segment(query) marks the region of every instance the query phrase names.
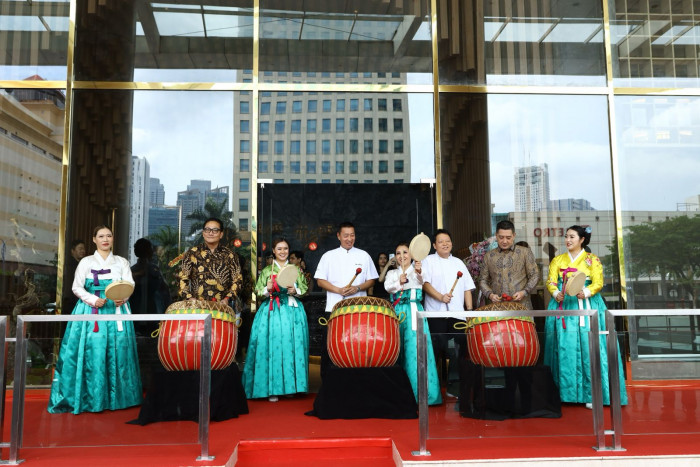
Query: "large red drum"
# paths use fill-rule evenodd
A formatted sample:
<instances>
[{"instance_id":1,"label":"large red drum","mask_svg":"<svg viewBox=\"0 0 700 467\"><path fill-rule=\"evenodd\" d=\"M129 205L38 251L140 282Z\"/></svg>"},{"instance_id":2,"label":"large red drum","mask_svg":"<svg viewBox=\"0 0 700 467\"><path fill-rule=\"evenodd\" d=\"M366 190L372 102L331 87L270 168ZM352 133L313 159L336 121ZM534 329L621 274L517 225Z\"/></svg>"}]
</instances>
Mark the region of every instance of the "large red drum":
<instances>
[{"instance_id":1,"label":"large red drum","mask_svg":"<svg viewBox=\"0 0 700 467\"><path fill-rule=\"evenodd\" d=\"M193 314L208 313L212 315L211 354L211 370L224 369L231 365L235 358L238 335L235 315L232 309L225 304L217 302L196 300L174 302L166 309L166 314ZM198 370L200 366L201 352L201 343L204 333L204 323L200 321L163 321L160 326L158 340L158 353L160 361L167 370L174 371Z\"/></svg>"},{"instance_id":2,"label":"large red drum","mask_svg":"<svg viewBox=\"0 0 700 467\"><path fill-rule=\"evenodd\" d=\"M476 364L488 367L505 367L534 366L539 358L540 346L532 317L517 317L515 318L472 318L467 325L467 340L470 359ZM526 309L522 304L515 302L494 303L479 308L475 311L521 311Z\"/></svg>"},{"instance_id":3,"label":"large red drum","mask_svg":"<svg viewBox=\"0 0 700 467\"><path fill-rule=\"evenodd\" d=\"M400 347L399 321L390 303L386 300L374 297L355 297L342 300L334 306L328 322L328 330L327 347L330 358L337 367L384 367L394 365L398 359Z\"/></svg>"}]
</instances>

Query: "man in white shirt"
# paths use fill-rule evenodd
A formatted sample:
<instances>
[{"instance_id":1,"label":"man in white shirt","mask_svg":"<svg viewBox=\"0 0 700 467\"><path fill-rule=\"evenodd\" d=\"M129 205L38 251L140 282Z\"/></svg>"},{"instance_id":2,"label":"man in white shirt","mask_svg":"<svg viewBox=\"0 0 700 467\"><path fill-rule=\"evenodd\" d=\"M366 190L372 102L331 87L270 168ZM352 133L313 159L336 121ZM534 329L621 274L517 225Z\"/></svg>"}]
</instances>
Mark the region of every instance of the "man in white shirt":
<instances>
[{"instance_id":1,"label":"man in white shirt","mask_svg":"<svg viewBox=\"0 0 700 467\"><path fill-rule=\"evenodd\" d=\"M451 255L452 247L451 234L446 230L440 229L435 232L433 246L437 252L427 257L422 263L423 289L425 297L425 312L438 311L461 311L473 309L471 290L475 289L474 283L463 261ZM450 380L449 376L457 377L457 368L461 368L455 360L466 360L466 340L464 332L455 330L453 325L460 320L452 318L432 318L429 322L434 351L436 359L442 356L450 360L450 366L445 383L449 384ZM454 348L450 348L450 341L454 342Z\"/></svg>"},{"instance_id":2,"label":"man in white shirt","mask_svg":"<svg viewBox=\"0 0 700 467\"><path fill-rule=\"evenodd\" d=\"M318 286L325 290L327 294L325 311L330 312L336 303L346 298L366 296L368 289L372 287L378 276L374 263L368 253L363 250L354 247L355 239L355 226L349 222L342 222L338 228L337 235L340 245L337 249L326 252L321 258L316 270L314 277L317 281ZM322 348L321 371L322 376L330 361L326 346ZM361 269L356 278L352 280L359 268ZM325 334L328 327L322 327Z\"/></svg>"}]
</instances>

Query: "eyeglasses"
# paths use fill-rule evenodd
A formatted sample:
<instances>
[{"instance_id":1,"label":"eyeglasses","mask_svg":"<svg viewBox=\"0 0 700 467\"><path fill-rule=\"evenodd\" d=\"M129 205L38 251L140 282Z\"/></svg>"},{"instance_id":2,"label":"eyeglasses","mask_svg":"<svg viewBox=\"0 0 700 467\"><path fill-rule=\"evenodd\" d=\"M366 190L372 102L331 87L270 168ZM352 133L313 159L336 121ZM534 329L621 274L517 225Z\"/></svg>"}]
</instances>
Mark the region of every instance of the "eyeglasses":
<instances>
[{"instance_id":1,"label":"eyeglasses","mask_svg":"<svg viewBox=\"0 0 700 467\"><path fill-rule=\"evenodd\" d=\"M204 228L203 231L204 233L209 234L215 234L221 232L221 229L217 228Z\"/></svg>"}]
</instances>

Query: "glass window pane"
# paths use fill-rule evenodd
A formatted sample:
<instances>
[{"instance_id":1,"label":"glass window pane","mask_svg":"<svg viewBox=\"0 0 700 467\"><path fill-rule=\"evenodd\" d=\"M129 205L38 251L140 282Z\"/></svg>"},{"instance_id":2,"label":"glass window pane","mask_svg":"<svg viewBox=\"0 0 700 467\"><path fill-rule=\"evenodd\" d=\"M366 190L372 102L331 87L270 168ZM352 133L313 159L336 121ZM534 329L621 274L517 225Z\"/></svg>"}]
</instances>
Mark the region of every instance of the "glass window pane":
<instances>
[{"instance_id":1,"label":"glass window pane","mask_svg":"<svg viewBox=\"0 0 700 467\"><path fill-rule=\"evenodd\" d=\"M545 0L541 2L520 2L516 0L506 0L498 2L438 2L438 22L450 21L450 25L442 24L438 27L447 37L438 42L440 62L440 84L532 85L549 86L605 86L605 56L602 38L602 10L600 2L561 2L554 0ZM452 23L452 18L473 18L476 27L464 22Z\"/></svg>"},{"instance_id":2,"label":"glass window pane","mask_svg":"<svg viewBox=\"0 0 700 467\"><path fill-rule=\"evenodd\" d=\"M430 74L432 68L428 2L383 2L379 8L374 0L359 0L352 2L352 9L341 2L306 3L302 2L285 3L272 0L260 0L260 65L262 74L270 70L274 73L290 71L308 71L297 78L304 82L395 84L408 82L430 84ZM359 62L365 70L362 74L356 71ZM367 56L371 49L371 59Z\"/></svg>"},{"instance_id":3,"label":"glass window pane","mask_svg":"<svg viewBox=\"0 0 700 467\"><path fill-rule=\"evenodd\" d=\"M614 66L614 86L629 87L700 87L698 60L700 56L700 14L698 2L648 2L616 2L616 10L611 20L611 38Z\"/></svg>"},{"instance_id":4,"label":"glass window pane","mask_svg":"<svg viewBox=\"0 0 700 467\"><path fill-rule=\"evenodd\" d=\"M681 272L691 270L693 259L691 244L697 244L700 208L700 182L697 176L700 163L700 97L618 96L615 98L616 114L617 146L619 160L624 252L624 257L628 289L628 307L633 308L675 308L698 307L696 292L700 278ZM661 345L643 344L645 353L671 352L671 340ZM690 341L683 343L677 342L675 353L684 353L690 349Z\"/></svg>"}]
</instances>

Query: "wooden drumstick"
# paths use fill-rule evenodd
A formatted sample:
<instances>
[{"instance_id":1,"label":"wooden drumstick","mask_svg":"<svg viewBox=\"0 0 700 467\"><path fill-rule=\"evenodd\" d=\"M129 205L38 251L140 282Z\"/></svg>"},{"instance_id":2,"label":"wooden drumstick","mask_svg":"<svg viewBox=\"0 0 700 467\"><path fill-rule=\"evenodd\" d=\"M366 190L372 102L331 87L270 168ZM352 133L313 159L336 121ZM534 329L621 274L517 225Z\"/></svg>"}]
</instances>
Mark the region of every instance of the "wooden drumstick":
<instances>
[{"instance_id":1,"label":"wooden drumstick","mask_svg":"<svg viewBox=\"0 0 700 467\"><path fill-rule=\"evenodd\" d=\"M457 276L455 280L451 289L450 290L449 295L453 295L452 294L459 280L463 275L464 274L460 271L458 271L457 274Z\"/></svg>"},{"instance_id":2,"label":"wooden drumstick","mask_svg":"<svg viewBox=\"0 0 700 467\"><path fill-rule=\"evenodd\" d=\"M358 275L362 272L362 268L360 268L358 267L355 272L355 274L352 278L350 282L346 285L346 287L350 287Z\"/></svg>"}]
</instances>

